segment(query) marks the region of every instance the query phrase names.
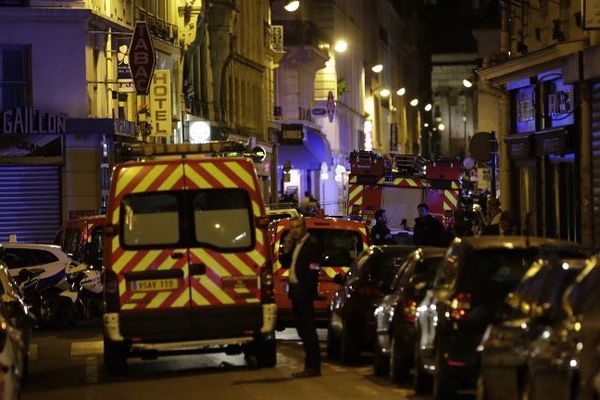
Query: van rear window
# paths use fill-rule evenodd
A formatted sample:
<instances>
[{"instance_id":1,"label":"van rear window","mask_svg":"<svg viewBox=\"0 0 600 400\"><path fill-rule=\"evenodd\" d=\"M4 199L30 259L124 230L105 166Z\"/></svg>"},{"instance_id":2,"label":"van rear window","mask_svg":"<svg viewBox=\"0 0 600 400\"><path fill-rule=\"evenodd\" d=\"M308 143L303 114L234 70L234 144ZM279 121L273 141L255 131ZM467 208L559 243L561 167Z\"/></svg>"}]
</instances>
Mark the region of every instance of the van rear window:
<instances>
[{"instance_id":1,"label":"van rear window","mask_svg":"<svg viewBox=\"0 0 600 400\"><path fill-rule=\"evenodd\" d=\"M223 190L209 190L197 192L193 198L195 237L197 242L221 249L232 249L247 248L252 245L252 235L250 208L250 200L246 191L235 189L225 189Z\"/></svg>"},{"instance_id":2,"label":"van rear window","mask_svg":"<svg viewBox=\"0 0 600 400\"><path fill-rule=\"evenodd\" d=\"M180 242L179 212L179 200L176 195L167 193L148 193L125 197L122 203L123 221L123 241L126 246L172 245Z\"/></svg>"}]
</instances>

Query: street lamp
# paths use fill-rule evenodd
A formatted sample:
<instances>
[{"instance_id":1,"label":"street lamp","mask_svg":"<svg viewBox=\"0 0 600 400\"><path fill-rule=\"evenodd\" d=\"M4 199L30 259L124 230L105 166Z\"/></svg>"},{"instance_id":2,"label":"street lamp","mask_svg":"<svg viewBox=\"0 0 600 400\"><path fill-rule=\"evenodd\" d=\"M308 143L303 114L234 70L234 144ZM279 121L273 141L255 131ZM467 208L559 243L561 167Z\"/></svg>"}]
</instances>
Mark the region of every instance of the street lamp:
<instances>
[{"instance_id":1,"label":"street lamp","mask_svg":"<svg viewBox=\"0 0 600 400\"><path fill-rule=\"evenodd\" d=\"M469 80L465 78L466 79L463 79L462 83L465 88L471 88L473 85L473 83Z\"/></svg>"},{"instance_id":2,"label":"street lamp","mask_svg":"<svg viewBox=\"0 0 600 400\"><path fill-rule=\"evenodd\" d=\"M427 113L428 112L432 110L432 105L433 104L429 103L425 105L424 109Z\"/></svg>"},{"instance_id":3,"label":"street lamp","mask_svg":"<svg viewBox=\"0 0 600 400\"><path fill-rule=\"evenodd\" d=\"M291 1L287 1L286 5L284 7L285 10L289 12L294 12L298 10L300 6L300 1L298 0L293 0Z\"/></svg>"},{"instance_id":4,"label":"street lamp","mask_svg":"<svg viewBox=\"0 0 600 400\"><path fill-rule=\"evenodd\" d=\"M344 40L342 39L338 39L334 45L334 50L339 53L343 53L347 51L348 47L348 43Z\"/></svg>"},{"instance_id":5,"label":"street lamp","mask_svg":"<svg viewBox=\"0 0 600 400\"><path fill-rule=\"evenodd\" d=\"M438 126L438 130L440 131L444 131L446 128L446 126L442 123L441 122Z\"/></svg>"},{"instance_id":6,"label":"street lamp","mask_svg":"<svg viewBox=\"0 0 600 400\"><path fill-rule=\"evenodd\" d=\"M396 93L399 96L404 96L406 94L406 90L403 86L402 88L398 89Z\"/></svg>"},{"instance_id":7,"label":"street lamp","mask_svg":"<svg viewBox=\"0 0 600 400\"><path fill-rule=\"evenodd\" d=\"M378 73L382 72L384 67L383 66L382 64L377 64L373 66L372 65L371 69L374 73Z\"/></svg>"},{"instance_id":8,"label":"street lamp","mask_svg":"<svg viewBox=\"0 0 600 400\"><path fill-rule=\"evenodd\" d=\"M429 126L429 123L426 122L426 124L425 122L423 126L426 128L430 127Z\"/></svg>"},{"instance_id":9,"label":"street lamp","mask_svg":"<svg viewBox=\"0 0 600 400\"><path fill-rule=\"evenodd\" d=\"M389 97L391 93L389 89L385 88L384 88L379 91L379 95L383 98L385 98Z\"/></svg>"},{"instance_id":10,"label":"street lamp","mask_svg":"<svg viewBox=\"0 0 600 400\"><path fill-rule=\"evenodd\" d=\"M409 104L414 107L418 106L419 102L420 101L416 98L413 98L410 102Z\"/></svg>"}]
</instances>

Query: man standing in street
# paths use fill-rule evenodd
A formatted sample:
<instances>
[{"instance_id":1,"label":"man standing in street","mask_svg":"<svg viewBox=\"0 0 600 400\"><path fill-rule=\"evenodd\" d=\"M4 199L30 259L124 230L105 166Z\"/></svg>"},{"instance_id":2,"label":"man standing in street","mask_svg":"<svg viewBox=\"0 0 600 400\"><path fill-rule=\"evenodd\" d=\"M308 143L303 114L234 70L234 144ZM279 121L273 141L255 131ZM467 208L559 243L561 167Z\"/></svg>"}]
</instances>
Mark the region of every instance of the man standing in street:
<instances>
[{"instance_id":1,"label":"man standing in street","mask_svg":"<svg viewBox=\"0 0 600 400\"><path fill-rule=\"evenodd\" d=\"M393 244L393 239L390 230L387 225L387 217L384 209L378 209L374 214L375 224L371 230L371 240L374 245L380 245Z\"/></svg>"},{"instance_id":2,"label":"man standing in street","mask_svg":"<svg viewBox=\"0 0 600 400\"><path fill-rule=\"evenodd\" d=\"M415 221L413 240L414 244L418 246L447 246L448 238L444 228L441 222L429 214L428 204L422 203L417 206L419 216Z\"/></svg>"},{"instance_id":3,"label":"man standing in street","mask_svg":"<svg viewBox=\"0 0 600 400\"><path fill-rule=\"evenodd\" d=\"M303 342L305 354L305 369L292 375L297 378L321 376L321 364L319 343L314 318L314 311L313 302L318 294L318 280L322 255L320 245L317 240L310 236L307 230L305 220L300 217L291 219L290 230L284 241L284 248L279 258L283 268L289 269L289 284L288 295L291 301L298 333Z\"/></svg>"}]
</instances>

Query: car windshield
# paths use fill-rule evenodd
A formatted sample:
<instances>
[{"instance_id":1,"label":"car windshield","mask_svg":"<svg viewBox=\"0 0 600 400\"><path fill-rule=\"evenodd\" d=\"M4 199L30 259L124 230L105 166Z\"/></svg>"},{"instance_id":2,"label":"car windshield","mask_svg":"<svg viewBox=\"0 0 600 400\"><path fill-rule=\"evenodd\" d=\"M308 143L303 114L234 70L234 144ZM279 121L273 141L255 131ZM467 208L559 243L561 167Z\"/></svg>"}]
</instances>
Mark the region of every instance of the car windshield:
<instances>
[{"instance_id":1,"label":"car windshield","mask_svg":"<svg viewBox=\"0 0 600 400\"><path fill-rule=\"evenodd\" d=\"M349 230L333 229L308 229L310 235L320 243L322 251L322 255L321 266L336 266L349 267L358 255L363 249L363 242L359 232ZM282 233L280 241L280 252L282 248L289 230L287 230Z\"/></svg>"},{"instance_id":2,"label":"car windshield","mask_svg":"<svg viewBox=\"0 0 600 400\"><path fill-rule=\"evenodd\" d=\"M514 249L503 248L499 249L490 249L476 250L469 255L458 285L460 290L465 290L473 295L473 302L493 305L497 305L503 301L505 297L518 283L531 264L537 253L537 249L532 248L524 249Z\"/></svg>"}]
</instances>

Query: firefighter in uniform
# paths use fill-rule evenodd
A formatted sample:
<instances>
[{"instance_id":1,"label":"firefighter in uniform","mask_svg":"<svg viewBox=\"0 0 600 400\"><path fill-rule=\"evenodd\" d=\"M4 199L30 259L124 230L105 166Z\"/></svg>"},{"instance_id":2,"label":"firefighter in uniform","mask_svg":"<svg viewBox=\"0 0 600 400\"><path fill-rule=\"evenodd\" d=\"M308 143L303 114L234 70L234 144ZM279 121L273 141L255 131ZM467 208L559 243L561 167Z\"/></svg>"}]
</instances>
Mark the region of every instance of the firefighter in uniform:
<instances>
[{"instance_id":1,"label":"firefighter in uniform","mask_svg":"<svg viewBox=\"0 0 600 400\"><path fill-rule=\"evenodd\" d=\"M300 217L292 218L289 232L285 239L283 251L280 255L280 262L283 268L289 269L289 288L288 295L291 301L297 329L299 335L302 340L305 353L305 369L292 375L297 378L303 378L321 375L321 365L319 344L314 317L314 309L313 302L318 294L318 280L322 255L320 245L317 240L310 236L307 230L305 220Z\"/></svg>"}]
</instances>

